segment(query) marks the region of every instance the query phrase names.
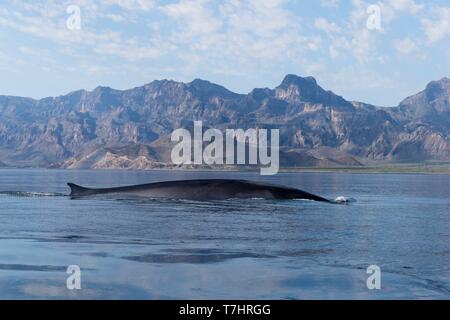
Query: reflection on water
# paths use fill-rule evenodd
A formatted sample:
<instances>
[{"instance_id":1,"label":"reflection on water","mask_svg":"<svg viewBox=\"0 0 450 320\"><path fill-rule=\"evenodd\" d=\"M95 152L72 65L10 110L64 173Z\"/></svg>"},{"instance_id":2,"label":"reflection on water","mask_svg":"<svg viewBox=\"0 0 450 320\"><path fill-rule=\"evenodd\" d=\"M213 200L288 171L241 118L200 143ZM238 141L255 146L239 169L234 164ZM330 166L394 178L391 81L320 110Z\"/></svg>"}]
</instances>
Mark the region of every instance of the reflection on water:
<instances>
[{"instance_id":1,"label":"reflection on water","mask_svg":"<svg viewBox=\"0 0 450 320\"><path fill-rule=\"evenodd\" d=\"M152 254L152 253L143 255L122 257L124 259L135 261L151 263L190 263L197 264L222 262L230 259L247 258L270 258L270 256L241 252L226 252L222 250L214 249L196 249L185 250L187 253L172 253L180 250L170 249L163 254Z\"/></svg>"},{"instance_id":2,"label":"reflection on water","mask_svg":"<svg viewBox=\"0 0 450 320\"><path fill-rule=\"evenodd\" d=\"M400 298L450 298L450 196L450 175L352 174L282 174L266 177L251 173L161 171L75 171L53 170L0 170L0 298L141 299L218 298L318 299L355 298L359 299ZM307 201L232 200L204 202L159 200L69 199L66 183L71 182L94 187L105 187L194 178L235 178L265 181L295 187L332 199L342 196L358 200L343 206ZM380 265L382 272L382 291L369 291L366 286L366 268L373 264ZM77 291L66 290L66 270L68 265L80 265L82 272L82 289Z\"/></svg>"}]
</instances>

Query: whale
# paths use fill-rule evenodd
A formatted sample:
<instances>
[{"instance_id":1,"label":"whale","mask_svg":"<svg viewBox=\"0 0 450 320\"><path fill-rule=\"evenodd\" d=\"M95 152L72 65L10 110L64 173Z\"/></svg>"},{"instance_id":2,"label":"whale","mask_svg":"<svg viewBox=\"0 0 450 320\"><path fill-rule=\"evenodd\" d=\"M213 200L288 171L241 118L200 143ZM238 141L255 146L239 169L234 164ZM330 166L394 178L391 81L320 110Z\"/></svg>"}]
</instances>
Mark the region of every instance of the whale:
<instances>
[{"instance_id":1,"label":"whale","mask_svg":"<svg viewBox=\"0 0 450 320\"><path fill-rule=\"evenodd\" d=\"M120 198L127 197L162 198L169 199L204 201L238 199L255 199L278 200L309 200L323 202L333 202L325 198L294 188L278 185L244 180L222 179L204 179L202 180L181 180L157 182L145 184L116 187L106 188L88 188L72 183L67 183L71 190L69 196L73 199L96 196L103 196Z\"/></svg>"}]
</instances>

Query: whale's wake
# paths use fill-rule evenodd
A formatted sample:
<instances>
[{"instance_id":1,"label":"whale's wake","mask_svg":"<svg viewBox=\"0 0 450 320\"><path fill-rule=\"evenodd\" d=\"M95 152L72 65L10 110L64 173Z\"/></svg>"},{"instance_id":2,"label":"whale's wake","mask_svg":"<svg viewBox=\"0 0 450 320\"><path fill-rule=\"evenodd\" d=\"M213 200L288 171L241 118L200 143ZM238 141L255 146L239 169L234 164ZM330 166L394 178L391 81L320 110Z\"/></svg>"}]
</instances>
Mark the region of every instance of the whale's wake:
<instances>
[{"instance_id":1,"label":"whale's wake","mask_svg":"<svg viewBox=\"0 0 450 320\"><path fill-rule=\"evenodd\" d=\"M356 199L352 198L348 198L343 196L340 196L335 199L330 202L332 202L338 204L346 204L354 202L356 202Z\"/></svg>"},{"instance_id":2,"label":"whale's wake","mask_svg":"<svg viewBox=\"0 0 450 320\"><path fill-rule=\"evenodd\" d=\"M15 191L0 191L0 195L14 197L22 197L26 198L41 197L61 197L66 196L68 195L62 193L48 192L35 192Z\"/></svg>"}]
</instances>

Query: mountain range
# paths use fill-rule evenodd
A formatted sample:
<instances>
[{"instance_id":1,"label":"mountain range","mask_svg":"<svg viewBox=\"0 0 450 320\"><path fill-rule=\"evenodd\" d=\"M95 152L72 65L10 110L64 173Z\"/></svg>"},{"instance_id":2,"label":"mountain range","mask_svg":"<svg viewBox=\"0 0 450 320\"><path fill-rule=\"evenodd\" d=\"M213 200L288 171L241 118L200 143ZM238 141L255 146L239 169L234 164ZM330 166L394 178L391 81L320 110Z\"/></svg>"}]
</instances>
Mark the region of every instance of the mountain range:
<instances>
[{"instance_id":1,"label":"mountain range","mask_svg":"<svg viewBox=\"0 0 450 320\"><path fill-rule=\"evenodd\" d=\"M159 80L128 90L117 90L107 87L98 87L91 91L81 90L57 97L50 97L38 100L29 98L6 96L0 96L0 166L62 168L124 168L141 169L158 168L171 166L170 153L174 144L169 141L173 130L179 128L192 128L194 120L203 120L203 126L221 129L232 128L280 128L281 165L287 167L360 165L381 162L421 162L427 160L450 160L450 80L446 78L429 83L423 91L404 99L397 107L381 107L359 102L349 101L338 95L321 87L313 77L301 77L288 74L277 88L257 88L246 94L237 94L219 85L203 80L197 79L189 83L176 82L171 80Z\"/></svg>"}]
</instances>

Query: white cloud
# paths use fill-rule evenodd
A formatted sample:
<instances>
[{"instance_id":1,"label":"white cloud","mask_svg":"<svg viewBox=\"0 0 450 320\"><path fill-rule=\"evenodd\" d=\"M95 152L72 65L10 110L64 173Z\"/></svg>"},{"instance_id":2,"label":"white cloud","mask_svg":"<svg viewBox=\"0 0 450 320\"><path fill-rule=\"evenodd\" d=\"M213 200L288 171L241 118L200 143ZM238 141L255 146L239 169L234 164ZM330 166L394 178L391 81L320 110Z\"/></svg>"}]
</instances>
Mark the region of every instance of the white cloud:
<instances>
[{"instance_id":1,"label":"white cloud","mask_svg":"<svg viewBox=\"0 0 450 320\"><path fill-rule=\"evenodd\" d=\"M232 1L224 3L220 8L220 19L225 22L230 30L234 31L250 33L260 37L271 37L280 32L284 33L289 28L293 28L297 29L298 17L294 16L291 12L283 8L285 1L275 0L251 0L247 1Z\"/></svg>"},{"instance_id":2,"label":"white cloud","mask_svg":"<svg viewBox=\"0 0 450 320\"><path fill-rule=\"evenodd\" d=\"M132 61L135 60L150 59L154 59L159 57L164 53L160 48L150 47L145 47L133 45L128 45L124 43L111 42L111 43L104 42L96 46L93 50L97 53L118 56Z\"/></svg>"},{"instance_id":3,"label":"white cloud","mask_svg":"<svg viewBox=\"0 0 450 320\"><path fill-rule=\"evenodd\" d=\"M330 35L330 45L332 49L330 47L330 56L335 58L338 53L340 55L345 53L353 57L361 64L369 63L373 61L379 61L380 57L378 51L377 42L380 32L377 30L370 30L366 27L368 16L367 9L369 4L361 0L352 0L352 5L353 5L347 24L342 26L342 31L338 36Z\"/></svg>"},{"instance_id":4,"label":"white cloud","mask_svg":"<svg viewBox=\"0 0 450 320\"><path fill-rule=\"evenodd\" d=\"M366 63L372 60L377 57L377 48L375 42L374 36L374 32L368 29L362 29L359 31L354 33L351 42L351 50L356 58L361 63Z\"/></svg>"},{"instance_id":5,"label":"white cloud","mask_svg":"<svg viewBox=\"0 0 450 320\"><path fill-rule=\"evenodd\" d=\"M29 5L26 11L21 7L16 8L16 10L9 10L4 8L0 10L0 26L8 28L53 42L58 45L65 47L67 52L72 52L78 50L87 48L96 53L100 53L110 55L114 55L129 60L153 59L162 55L172 48L156 36L152 39L148 39L143 43L137 39L123 36L121 33L106 30L102 32L97 32L89 28L88 24L82 20L82 29L74 31L65 27L65 19L67 18L64 6L60 7L61 16L57 17L40 14L40 7L36 5L32 9ZM140 4L140 1L130 1L130 3ZM124 6L126 2L116 1ZM46 10L55 8L48 6ZM116 21L121 19L115 16Z\"/></svg>"},{"instance_id":6,"label":"white cloud","mask_svg":"<svg viewBox=\"0 0 450 320\"><path fill-rule=\"evenodd\" d=\"M323 18L319 18L317 19L316 19L314 24L317 29L324 31L328 33L337 33L341 31L341 28L336 24L332 22L330 22Z\"/></svg>"},{"instance_id":7,"label":"white cloud","mask_svg":"<svg viewBox=\"0 0 450 320\"><path fill-rule=\"evenodd\" d=\"M115 22L122 22L126 20L126 19L123 15L117 14L106 14L105 17Z\"/></svg>"},{"instance_id":8,"label":"white cloud","mask_svg":"<svg viewBox=\"0 0 450 320\"><path fill-rule=\"evenodd\" d=\"M28 16L23 15L17 12L15 12L6 17L0 14L0 25L6 27L25 33L27 33L39 37L63 43L97 44L100 41L120 41L120 34L116 32L95 33L87 30L75 31L70 30L63 26L48 20L43 20L42 17Z\"/></svg>"},{"instance_id":9,"label":"white cloud","mask_svg":"<svg viewBox=\"0 0 450 320\"><path fill-rule=\"evenodd\" d=\"M339 56L339 52L332 44L329 48L330 57L333 59L337 58Z\"/></svg>"},{"instance_id":10,"label":"white cloud","mask_svg":"<svg viewBox=\"0 0 450 320\"><path fill-rule=\"evenodd\" d=\"M428 39L430 43L436 42L441 40L445 38L450 35L450 7L442 7L433 9L433 18L425 18L421 20L422 25Z\"/></svg>"},{"instance_id":11,"label":"white cloud","mask_svg":"<svg viewBox=\"0 0 450 320\"><path fill-rule=\"evenodd\" d=\"M417 13L424 8L424 5L420 5L418 4L413 0L388 0L387 3L395 10L408 12L412 14L416 14Z\"/></svg>"},{"instance_id":12,"label":"white cloud","mask_svg":"<svg viewBox=\"0 0 450 320\"><path fill-rule=\"evenodd\" d=\"M418 50L418 46L416 42L410 38L408 37L405 38L400 40L399 40L394 43L394 48L395 48L397 52L407 55L412 53Z\"/></svg>"},{"instance_id":13,"label":"white cloud","mask_svg":"<svg viewBox=\"0 0 450 320\"><path fill-rule=\"evenodd\" d=\"M161 8L165 13L175 21L183 25L184 28L192 35L206 34L215 32L221 26L221 22L215 18L212 12L208 7L208 1L202 0L181 0L180 2L163 6Z\"/></svg>"},{"instance_id":14,"label":"white cloud","mask_svg":"<svg viewBox=\"0 0 450 320\"><path fill-rule=\"evenodd\" d=\"M317 36L318 37L312 37L307 41L307 45L310 50L312 51L316 51L320 49L322 43L322 39L321 38Z\"/></svg>"},{"instance_id":15,"label":"white cloud","mask_svg":"<svg viewBox=\"0 0 450 320\"><path fill-rule=\"evenodd\" d=\"M354 24L359 24L362 20L367 21L368 17L367 8L374 5L380 8L381 27L381 31L385 31L392 21L397 18L399 12L405 12L413 15L417 15L419 13L423 10L425 6L416 3L415 0L384 0L374 1L356 0L352 0L353 8L351 16L351 22Z\"/></svg>"},{"instance_id":16,"label":"white cloud","mask_svg":"<svg viewBox=\"0 0 450 320\"><path fill-rule=\"evenodd\" d=\"M109 6L117 6L125 10L131 11L135 10L139 10L148 11L155 8L155 2L152 0L103 0L100 2L104 5Z\"/></svg>"},{"instance_id":17,"label":"white cloud","mask_svg":"<svg viewBox=\"0 0 450 320\"><path fill-rule=\"evenodd\" d=\"M300 18L284 7L286 0L252 0L242 1L230 0L217 5L217 2L208 0L181 0L173 4L160 7L170 17L169 23L179 27L171 33L170 42L181 49L179 58L185 60L189 68L208 68L212 70L224 69L223 65L228 63L230 67L239 71L243 68L263 72L262 69L271 69L274 63L278 63L291 59L297 59L302 52L319 50L321 40L319 36L306 36L300 26ZM186 47L190 47L186 53Z\"/></svg>"}]
</instances>

